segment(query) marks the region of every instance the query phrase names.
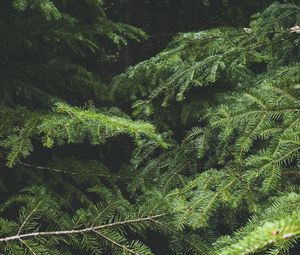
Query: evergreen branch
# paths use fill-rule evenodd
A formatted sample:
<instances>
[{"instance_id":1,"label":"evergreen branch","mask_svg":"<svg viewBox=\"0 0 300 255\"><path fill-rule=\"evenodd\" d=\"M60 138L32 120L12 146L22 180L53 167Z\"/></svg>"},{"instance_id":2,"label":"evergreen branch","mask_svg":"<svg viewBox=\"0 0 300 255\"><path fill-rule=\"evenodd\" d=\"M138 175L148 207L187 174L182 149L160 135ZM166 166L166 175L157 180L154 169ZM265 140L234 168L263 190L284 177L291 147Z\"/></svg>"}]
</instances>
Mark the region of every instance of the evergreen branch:
<instances>
[{"instance_id":1,"label":"evergreen branch","mask_svg":"<svg viewBox=\"0 0 300 255\"><path fill-rule=\"evenodd\" d=\"M180 172L185 169L185 167L189 164L187 163L182 166L182 167L175 171L171 172L172 173L166 181L164 185L164 189L167 190L169 184L173 178L177 175L179 175Z\"/></svg>"},{"instance_id":2,"label":"evergreen branch","mask_svg":"<svg viewBox=\"0 0 300 255\"><path fill-rule=\"evenodd\" d=\"M286 132L300 121L300 116L298 117L287 126L283 132L284 133ZM281 138L280 140L279 138L276 146L276 147L273 152L272 155L273 158L278 151L282 142Z\"/></svg>"},{"instance_id":3,"label":"evergreen branch","mask_svg":"<svg viewBox=\"0 0 300 255\"><path fill-rule=\"evenodd\" d=\"M42 166L37 166L22 162L19 162L19 164L29 168L31 168L39 170L46 170L55 172L60 173L74 175L79 175L79 173L71 171L62 170L62 169L53 168ZM92 173L87 173L88 176L106 177L109 178L127 179L134 179L134 177L126 176L122 176L106 174Z\"/></svg>"},{"instance_id":4,"label":"evergreen branch","mask_svg":"<svg viewBox=\"0 0 300 255\"><path fill-rule=\"evenodd\" d=\"M178 237L199 252L199 254L206 254L207 252L207 250L202 247L197 246L196 244L187 238L186 239L186 235L182 235L184 236L180 236ZM175 236L178 236L178 231L176 231L165 224L163 224L160 222L156 220L151 220L158 225L160 225L162 229L166 229L167 231L171 233Z\"/></svg>"},{"instance_id":5,"label":"evergreen branch","mask_svg":"<svg viewBox=\"0 0 300 255\"><path fill-rule=\"evenodd\" d=\"M172 50L165 52L159 56L159 59L162 60L165 58L170 57L170 55L174 55L178 53L178 52L185 51L189 48L190 48L200 43L206 42L213 41L217 39L224 38L225 34L226 33L219 33L221 34L216 34L209 36L204 37L197 40L191 40L177 49L172 51ZM268 31L254 31L256 35L274 34L278 33L279 34L283 32L280 30L270 30ZM227 37L231 38L238 37L242 36L246 34L244 28L242 32L227 33L226 36ZM294 13L296 12L293 12L288 15L288 16ZM254 32L252 31L251 31L252 33Z\"/></svg>"},{"instance_id":6,"label":"evergreen branch","mask_svg":"<svg viewBox=\"0 0 300 255\"><path fill-rule=\"evenodd\" d=\"M104 214L102 213L105 213L108 209L113 208L111 207L117 204L118 204L119 201L115 201L111 203L107 206L97 215L96 215L92 224L92 226L94 226L99 218Z\"/></svg>"},{"instance_id":7,"label":"evergreen branch","mask_svg":"<svg viewBox=\"0 0 300 255\"><path fill-rule=\"evenodd\" d=\"M223 255L249 255L261 251L267 247L273 245L282 241L286 241L300 235L300 218L298 214L286 216L274 222L267 222L262 226L257 228L236 243L224 249L216 254Z\"/></svg>"},{"instance_id":8,"label":"evergreen branch","mask_svg":"<svg viewBox=\"0 0 300 255\"><path fill-rule=\"evenodd\" d=\"M134 255L142 255L138 253L131 249L130 249L126 246L119 243L104 235L98 231L94 230L92 231L104 239L108 241L114 245L115 245L120 248L122 249L122 250Z\"/></svg>"},{"instance_id":9,"label":"evergreen branch","mask_svg":"<svg viewBox=\"0 0 300 255\"><path fill-rule=\"evenodd\" d=\"M196 220L199 221L200 224L206 221L204 219L208 217L209 209L210 211L212 207L215 202L220 195L221 195L235 183L240 179L235 178L232 180L227 184L216 192L215 194L208 204L200 211L199 215L197 216L200 218ZM195 209L198 203L194 203L196 204L192 204L192 207L188 210ZM200 199L199 201L201 201Z\"/></svg>"},{"instance_id":10,"label":"evergreen branch","mask_svg":"<svg viewBox=\"0 0 300 255\"><path fill-rule=\"evenodd\" d=\"M243 151L247 151L247 149L245 149L246 145L247 145L247 141L251 139L255 134L256 132L259 128L261 124L262 124L266 117L266 115L263 115L263 116L260 120L253 128L249 134L248 133L246 137L243 137L243 141L242 142L239 146L240 147L239 152L239 157L242 158L242 155Z\"/></svg>"},{"instance_id":11,"label":"evergreen branch","mask_svg":"<svg viewBox=\"0 0 300 255\"><path fill-rule=\"evenodd\" d=\"M145 222L164 217L167 214L160 214L156 215L146 217L130 220L120 221L98 226L79 229L67 230L58 231L40 232L36 232L24 234L19 234L12 236L1 238L0 239L0 243L3 242L9 242L17 240L30 238L41 237L45 237L45 236L49 237L54 236L71 235L78 234L82 234L95 231L102 229L115 227L120 226L129 225L131 224Z\"/></svg>"},{"instance_id":12,"label":"evergreen branch","mask_svg":"<svg viewBox=\"0 0 300 255\"><path fill-rule=\"evenodd\" d=\"M33 209L28 215L23 222L20 227L18 231L17 235L21 235L20 234L23 228L26 224L27 222L30 218L38 209L38 208L43 201L42 199L41 201L39 201L35 207Z\"/></svg>"},{"instance_id":13,"label":"evergreen branch","mask_svg":"<svg viewBox=\"0 0 300 255\"><path fill-rule=\"evenodd\" d=\"M20 238L19 240L29 251L32 255L37 255L34 251L26 242L27 241L25 241Z\"/></svg>"},{"instance_id":14,"label":"evergreen branch","mask_svg":"<svg viewBox=\"0 0 300 255\"><path fill-rule=\"evenodd\" d=\"M273 109L263 110L252 110L245 112L238 113L234 115L229 117L229 119L235 119L248 118L248 116L260 114L269 114L267 115L274 114L278 114L289 113L293 112L296 113L300 112L300 109L298 108L291 108L289 109L281 109L277 110ZM215 126L215 123L214 124Z\"/></svg>"}]
</instances>

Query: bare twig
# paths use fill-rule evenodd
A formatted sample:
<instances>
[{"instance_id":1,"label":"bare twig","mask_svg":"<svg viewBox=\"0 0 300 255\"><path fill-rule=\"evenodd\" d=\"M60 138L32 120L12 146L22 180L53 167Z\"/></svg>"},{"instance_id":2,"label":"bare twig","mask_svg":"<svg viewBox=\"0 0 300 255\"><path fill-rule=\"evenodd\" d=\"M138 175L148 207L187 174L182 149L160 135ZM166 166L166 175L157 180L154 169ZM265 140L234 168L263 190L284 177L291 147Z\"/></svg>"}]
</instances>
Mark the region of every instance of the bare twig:
<instances>
[{"instance_id":1,"label":"bare twig","mask_svg":"<svg viewBox=\"0 0 300 255\"><path fill-rule=\"evenodd\" d=\"M31 168L39 170L46 170L60 173L72 175L77 175L80 174L76 172L68 171L60 169L47 167L41 166L37 166L22 162L19 162L20 165ZM134 179L134 177L126 176L122 176L106 174L92 173L87 173L88 176L106 177L110 178L129 179Z\"/></svg>"}]
</instances>

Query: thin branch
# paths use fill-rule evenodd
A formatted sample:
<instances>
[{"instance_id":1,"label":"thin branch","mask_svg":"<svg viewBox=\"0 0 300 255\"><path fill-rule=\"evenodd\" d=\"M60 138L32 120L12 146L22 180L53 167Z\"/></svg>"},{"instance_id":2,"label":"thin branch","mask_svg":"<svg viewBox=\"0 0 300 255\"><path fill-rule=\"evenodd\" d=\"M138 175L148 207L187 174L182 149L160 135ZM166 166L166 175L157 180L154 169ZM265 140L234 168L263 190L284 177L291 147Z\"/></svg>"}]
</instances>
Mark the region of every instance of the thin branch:
<instances>
[{"instance_id":1,"label":"thin branch","mask_svg":"<svg viewBox=\"0 0 300 255\"><path fill-rule=\"evenodd\" d=\"M117 242L102 234L98 231L93 230L93 232L100 236L104 239L110 242L120 248L124 251L126 251L134 255L142 255L138 253L137 253L133 250L129 249L128 247Z\"/></svg>"},{"instance_id":2,"label":"thin branch","mask_svg":"<svg viewBox=\"0 0 300 255\"><path fill-rule=\"evenodd\" d=\"M93 227L96 223L97 221L103 214L105 212L110 208L112 208L113 205L117 205L119 202L120 201L115 201L113 202L112 202L106 207L95 217L94 221L91 226Z\"/></svg>"},{"instance_id":3,"label":"thin branch","mask_svg":"<svg viewBox=\"0 0 300 255\"><path fill-rule=\"evenodd\" d=\"M34 255L37 255L34 251L25 241L20 238L19 240L30 252L31 253Z\"/></svg>"},{"instance_id":4,"label":"thin branch","mask_svg":"<svg viewBox=\"0 0 300 255\"><path fill-rule=\"evenodd\" d=\"M44 170L51 171L59 173L72 175L75 176L81 174L77 172L68 171L60 169L47 167L43 166L37 166L27 163L20 161L18 163L23 166L25 167L34 169L39 170ZM134 179L137 177L125 176L116 175L106 174L92 173L88 173L85 175L92 177L92 176L103 177L111 178L124 179ZM6 161L6 158L0 155L0 159L2 159ZM152 178L145 178L148 180L152 180Z\"/></svg>"},{"instance_id":5,"label":"thin branch","mask_svg":"<svg viewBox=\"0 0 300 255\"><path fill-rule=\"evenodd\" d=\"M38 208L42 201L42 199L29 214L25 219L21 225L18 231L17 235L19 235L21 232L23 228L32 215L36 212Z\"/></svg>"},{"instance_id":6,"label":"thin branch","mask_svg":"<svg viewBox=\"0 0 300 255\"><path fill-rule=\"evenodd\" d=\"M164 57L175 54L181 51L183 51L192 46L195 44L197 44L199 41L204 42L208 41L213 40L224 37L224 33L219 33L221 34L209 36L205 38L201 38L198 40L190 41L182 47L181 47L176 50L169 52L167 53L169 54L165 54ZM244 30L243 31L230 34L226 34L227 37L236 37L241 36L247 34ZM264 34L280 33L283 31L271 30L269 31L263 31ZM261 32L256 32L254 33L258 34ZM205 29L204 31L201 32L205 32ZM179 32L178 35L180 34ZM151 36L150 37L151 39Z\"/></svg>"},{"instance_id":7,"label":"thin branch","mask_svg":"<svg viewBox=\"0 0 300 255\"><path fill-rule=\"evenodd\" d=\"M80 173L68 171L60 169L47 167L41 166L35 166L27 163L21 162L19 162L20 165L31 168L39 170L46 170L60 173L73 175L77 175ZM129 179L134 179L134 177L124 176L113 175L107 174L91 173L86 174L89 176L105 177L112 178Z\"/></svg>"},{"instance_id":8,"label":"thin branch","mask_svg":"<svg viewBox=\"0 0 300 255\"><path fill-rule=\"evenodd\" d=\"M132 224L141 222L150 221L166 216L166 214L158 214L160 215L149 216L147 217L130 220L116 222L98 226L79 229L68 230L58 231L40 232L36 232L18 235L10 236L11 237L0 238L0 243L3 242L8 242L28 238L40 237L45 236L55 236L66 235L81 234L98 230L118 226Z\"/></svg>"}]
</instances>

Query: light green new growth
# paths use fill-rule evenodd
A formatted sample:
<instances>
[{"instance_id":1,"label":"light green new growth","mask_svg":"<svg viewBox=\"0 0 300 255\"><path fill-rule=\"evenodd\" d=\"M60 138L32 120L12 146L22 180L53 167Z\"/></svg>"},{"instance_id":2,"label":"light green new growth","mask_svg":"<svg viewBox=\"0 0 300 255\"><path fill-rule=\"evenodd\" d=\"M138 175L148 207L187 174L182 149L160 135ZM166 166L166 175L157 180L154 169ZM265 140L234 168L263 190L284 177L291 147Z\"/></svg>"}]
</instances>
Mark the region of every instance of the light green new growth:
<instances>
[{"instance_id":1,"label":"light green new growth","mask_svg":"<svg viewBox=\"0 0 300 255\"><path fill-rule=\"evenodd\" d=\"M50 148L55 144L62 145L66 143L79 143L88 137L91 144L95 145L103 143L108 138L123 134L127 134L134 138L139 145L145 138L154 141L162 147L167 147L167 144L162 140L161 136L157 134L153 125L142 121L133 121L129 119L110 115L99 112L95 109L82 109L70 106L64 103L57 103L54 108L52 114L35 114L31 120L27 120L23 127L13 135L9 136L6 140L2 141L3 146L10 150L7 157L10 168L17 163L19 159L28 157L33 150L31 139L38 137L42 140L44 146Z\"/></svg>"}]
</instances>

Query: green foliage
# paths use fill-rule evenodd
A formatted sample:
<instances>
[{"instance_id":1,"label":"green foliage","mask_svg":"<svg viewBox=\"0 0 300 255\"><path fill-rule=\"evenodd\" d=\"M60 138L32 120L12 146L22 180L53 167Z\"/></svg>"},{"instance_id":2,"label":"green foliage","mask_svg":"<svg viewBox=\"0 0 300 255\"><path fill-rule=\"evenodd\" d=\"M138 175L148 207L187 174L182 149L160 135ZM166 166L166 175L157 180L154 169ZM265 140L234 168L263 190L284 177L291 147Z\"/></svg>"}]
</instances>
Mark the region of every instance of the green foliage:
<instances>
[{"instance_id":1,"label":"green foliage","mask_svg":"<svg viewBox=\"0 0 300 255\"><path fill-rule=\"evenodd\" d=\"M129 119L124 118L101 113L91 108L86 110L72 107L64 103L56 103L53 114L46 115L40 114L32 115L32 118L26 121L23 127L17 130L16 134L11 135L1 143L5 149L9 149L9 153L7 157L8 161L8 166L12 167L21 158L28 157L33 150L33 146L30 140L36 136L39 136L42 142L45 147L52 148L55 144L62 145L65 143L82 143L87 136L92 145L104 143L107 138L122 134L127 134L135 138L138 143L142 142L143 137L152 139L162 146L167 146L159 135L156 134L154 126L148 123L137 121L135 122Z\"/></svg>"},{"instance_id":2,"label":"green foliage","mask_svg":"<svg viewBox=\"0 0 300 255\"><path fill-rule=\"evenodd\" d=\"M106 87L101 80L105 80L107 75L102 65L108 65L117 58L119 48L127 43L127 40L141 40L146 37L145 33L139 29L126 24L118 23L109 20L100 1L78 1L24 0L17 0L3 4L3 13L0 24L2 53L1 68L0 76L3 82L0 91L0 100L9 102L13 104L18 103L32 108L36 104L49 108L52 97L80 103L90 100L99 102L106 99Z\"/></svg>"},{"instance_id":3,"label":"green foliage","mask_svg":"<svg viewBox=\"0 0 300 255\"><path fill-rule=\"evenodd\" d=\"M241 229L232 237L225 237L219 240L215 247L216 254L218 254L218 251L223 250L226 255L225 250L230 250L233 246L233 244L238 243L240 239L245 239L245 244L249 246L251 238L250 235L256 235L252 233L256 230L256 229L265 224L270 224L271 222L289 220L291 219L291 215L297 216L297 211L299 207L299 194L291 193L287 195L280 197L269 207L265 210L250 219L246 226ZM274 246L269 254L277 254L281 251L287 251L294 244L288 239L294 236L287 236L285 240L282 240ZM280 234L278 228L274 227L271 231L266 231L266 237L269 238L271 234L276 237ZM259 238L258 237L255 241L261 240L263 242L256 247L256 244L251 247L250 249L254 247L255 251L266 248L264 244L263 245L264 240Z\"/></svg>"},{"instance_id":4,"label":"green foliage","mask_svg":"<svg viewBox=\"0 0 300 255\"><path fill-rule=\"evenodd\" d=\"M53 2L54 1L44 0L43 1L37 0L30 1L24 0L16 0L14 1L13 2L13 6L16 10L20 11L24 11L28 8L34 9L38 9L45 17L45 18L49 20L52 19L59 19L61 18L61 14Z\"/></svg>"},{"instance_id":5,"label":"green foliage","mask_svg":"<svg viewBox=\"0 0 300 255\"><path fill-rule=\"evenodd\" d=\"M228 100L225 98L222 99L223 104L210 115L211 125L221 130L220 137L221 150L226 150L233 153L227 153L226 157L233 157L238 161L244 161L247 168L260 169L253 178L259 178L261 175L265 179L263 183L263 189L267 192L278 187L282 170L291 166L298 156L299 148L299 92L295 88L299 81L299 65L281 68L267 75L273 78L268 78L260 80L257 85L245 92L229 95ZM218 150L218 155L223 155L222 151ZM223 102L229 101L228 105ZM259 142L261 146L256 145ZM225 160L221 158L220 161Z\"/></svg>"},{"instance_id":6,"label":"green foliage","mask_svg":"<svg viewBox=\"0 0 300 255\"><path fill-rule=\"evenodd\" d=\"M238 214L258 214L270 206L270 197L279 196L298 189L299 165L299 70L299 35L289 29L299 22L297 14L300 8L292 4L282 5L276 3L260 14L255 15L249 28L237 30L227 28L205 32L184 34L171 43L166 50L155 57L139 64L116 78L113 83L113 93L116 99L125 92L134 100L141 97L146 99L134 103L135 111L140 116L161 120L162 105L170 116L174 105L181 105L183 114L192 114L200 120L199 127L192 129L181 144L155 158L145 154L149 161L132 161L143 172L137 176L138 180L129 190L135 190L144 187L162 187L162 193L172 205L170 213L174 214L177 229L183 233L197 231L212 231L213 239L205 242L213 244L221 234L219 224L223 224L233 232L241 224L237 218ZM273 241L270 228L286 224L288 233L289 227L297 229L299 223L283 214L279 219L274 219L274 223L261 228L262 222L253 223L253 233L245 232L232 242L233 246L222 247L223 253L210 251L214 254L253 254L270 249L273 255L286 250L296 244L281 235ZM215 93L208 104L201 93L211 92ZM216 86L216 90L194 87ZM269 214L263 221L272 221ZM144 155L137 151L136 158ZM181 121L186 122L189 117L185 116ZM166 126L173 127L166 119ZM185 94L190 97L184 99ZM130 89L125 90L123 85ZM151 180L150 175L156 178ZM183 102L189 99L189 103Z\"/></svg>"},{"instance_id":7,"label":"green foliage","mask_svg":"<svg viewBox=\"0 0 300 255\"><path fill-rule=\"evenodd\" d=\"M146 228L148 224L152 220L162 217L164 215L155 215L131 219L127 215L133 208L121 199L120 194L112 192L106 188L94 187L88 190L89 193L99 194L102 198L96 203L86 200L86 210L80 209L75 211L73 215L65 214L63 217L56 212L67 210L65 204L56 196L52 194L48 194L43 188L37 187L33 187L23 191L22 194L10 199L8 203L4 204L1 210L2 213L15 205L21 205L19 218L19 222L6 222L2 221L1 235L16 235L8 240L0 239L1 242L5 241L9 244L1 247L8 254L14 254L14 252L28 252L28 254L70 254L67 250L77 249L83 252L88 252L92 254L101 254L104 246L113 247L117 254L120 250L128 254L152 254L149 249L141 243L137 241L129 243L122 234L124 226L128 228L133 232L139 232L142 228ZM58 245L58 240L62 238L62 245ZM25 234L32 232L35 234ZM109 201L115 201L110 204Z\"/></svg>"},{"instance_id":8,"label":"green foliage","mask_svg":"<svg viewBox=\"0 0 300 255\"><path fill-rule=\"evenodd\" d=\"M269 223L265 223L263 226L259 227L254 231L235 244L228 247L223 250L217 254L225 254L231 255L238 254L250 254L261 250L270 245L275 243L279 246L281 246L300 233L299 224L299 212L289 215L275 222Z\"/></svg>"},{"instance_id":9,"label":"green foliage","mask_svg":"<svg viewBox=\"0 0 300 255\"><path fill-rule=\"evenodd\" d=\"M116 77L113 83L113 94L116 98L125 96L134 100L141 97L146 97L146 100L136 102L135 105L137 112L145 110L146 113L151 113L151 102L158 97L162 106L166 107L171 100L183 101L186 94L193 87L198 87L211 86L217 82L223 81L224 87L229 88L233 85L238 86L242 84L246 86L248 82L255 78L255 74L252 69L256 65L264 66L265 65L275 64L271 59L276 58L277 63L286 60L286 57L292 57L292 52L298 40L293 33L289 33L289 28L298 22L296 13L297 7L292 4L286 5L283 9L277 4L273 4L263 15L257 15L256 19L251 23L249 28L240 29L224 28L198 32L199 33L186 33L177 37L163 52L152 58L128 69L127 72ZM278 56L277 49L280 49L280 55L284 51L286 56ZM290 42L286 45L281 45L287 41ZM267 24L264 20L268 20Z\"/></svg>"},{"instance_id":10,"label":"green foliage","mask_svg":"<svg viewBox=\"0 0 300 255\"><path fill-rule=\"evenodd\" d=\"M115 58L117 50L130 39L138 41L146 37L142 31L129 25L113 22L105 15L102 1L16 1L7 5L12 21L8 26L0 22L1 29L15 28L0 39L3 46L0 75L2 79L0 117L0 155L1 165L0 188L4 195L0 199L0 254L143 254L184 255L286 254L299 245L300 225L299 153L300 149L300 106L299 23L299 6L294 3L274 3L264 11L253 16L248 28L221 27L199 32L184 33L176 37L163 52L128 69L107 85L99 81L99 77L109 75L107 70L95 71L101 63L108 63ZM120 110L130 112L129 106L133 106L134 120ZM105 106L120 105L122 110Z\"/></svg>"}]
</instances>

